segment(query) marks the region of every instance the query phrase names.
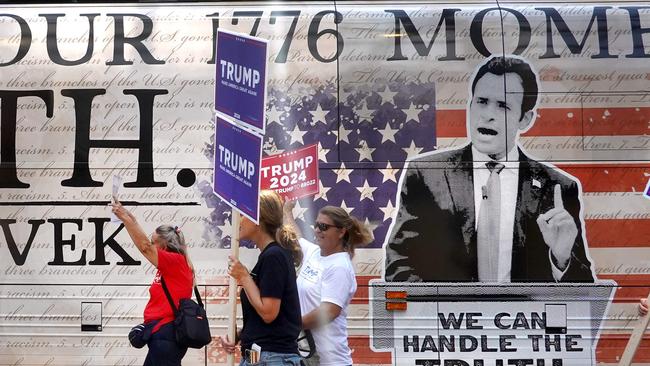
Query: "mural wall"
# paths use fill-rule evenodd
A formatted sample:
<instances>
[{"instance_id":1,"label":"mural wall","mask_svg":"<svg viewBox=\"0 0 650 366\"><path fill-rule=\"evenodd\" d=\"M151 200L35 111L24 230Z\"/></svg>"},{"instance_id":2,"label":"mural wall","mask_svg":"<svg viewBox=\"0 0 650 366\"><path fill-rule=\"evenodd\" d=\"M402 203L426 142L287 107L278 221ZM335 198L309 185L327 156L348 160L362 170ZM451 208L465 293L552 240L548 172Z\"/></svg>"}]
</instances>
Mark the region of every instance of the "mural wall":
<instances>
[{"instance_id":1,"label":"mural wall","mask_svg":"<svg viewBox=\"0 0 650 366\"><path fill-rule=\"evenodd\" d=\"M636 321L636 302L649 292L650 200L643 197L650 177L650 98L648 92L650 45L650 9L642 3L449 3L286 3L272 5L238 3L161 5L0 6L0 337L0 365L141 365L145 353L130 347L125 334L140 321L155 270L143 259L119 225L111 222L108 205L115 175L123 178L118 195L148 231L165 222L181 228L187 238L201 289L206 292L214 334L224 334L227 322L226 260L230 244L230 209L213 194L211 181L214 143L215 36L217 27L269 39L267 118L264 157L318 143L320 193L300 200L293 212L307 237L318 209L328 204L345 208L372 228L376 240L354 256L359 290L349 310L349 333L355 364L392 364L391 353L370 350L368 280L478 281L474 274L440 276L390 271L390 243L395 243L404 205L402 173L406 162L424 156L428 173L439 174L449 166L439 153L470 146L472 85L477 68L493 56L509 55L530 63L539 86L531 122L515 140L504 143L549 170L550 177L569 177L560 194L577 232L570 241L584 267L571 281L615 280L620 285L606 315L595 354L596 362L615 363ZM535 220L554 204L555 185L532 177L529 187L543 189L544 202L519 231L537 230L540 245L546 242ZM226 359L214 343L202 350L191 350L185 358L187 365L220 364ZM101 301L101 332L81 332L82 310ZM525 95L503 76L486 88L517 100ZM550 268L535 278L524 264L519 280L559 281ZM426 217L436 224L463 225L471 232L474 225L460 223L457 211L452 218ZM240 257L250 267L258 253L248 242ZM511 124L520 122L512 108L497 113ZM636 359L650 364L649 346L645 341ZM456 179L447 192L469 189L467 185ZM456 161L470 167L477 159L462 157ZM435 198L443 211L454 201ZM489 129L480 131L484 140L499 133ZM531 165L524 164L519 174L529 174ZM464 217L478 220L477 213L463 212ZM423 240L451 243L452 238Z\"/></svg>"}]
</instances>

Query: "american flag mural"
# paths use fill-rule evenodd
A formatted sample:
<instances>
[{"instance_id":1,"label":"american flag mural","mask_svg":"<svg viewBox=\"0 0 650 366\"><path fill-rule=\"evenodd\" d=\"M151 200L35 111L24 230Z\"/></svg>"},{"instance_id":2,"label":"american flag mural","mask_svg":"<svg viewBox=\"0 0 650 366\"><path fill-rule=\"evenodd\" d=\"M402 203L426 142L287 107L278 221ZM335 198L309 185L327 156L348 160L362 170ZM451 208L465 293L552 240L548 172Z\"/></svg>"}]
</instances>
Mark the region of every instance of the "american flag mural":
<instances>
[{"instance_id":1,"label":"american flag mural","mask_svg":"<svg viewBox=\"0 0 650 366\"><path fill-rule=\"evenodd\" d=\"M597 364L616 365L637 322L637 302L650 293L650 199L644 198L650 179L650 70L648 66L650 11L643 2L509 3L368 2L360 3L318 2L179 4L0 5L0 162L0 365L142 365L146 352L130 347L126 335L132 326L141 322L150 282L157 271L143 259L119 224L109 222L112 176L123 177L118 195L148 233L162 222L180 226L186 237L215 336L225 334L228 318L226 262L232 229L230 208L213 194L211 181L214 149L214 33L218 27L269 39L269 75L263 157L318 144L320 193L300 199L293 213L306 238L313 239L311 226L319 209L327 204L342 207L372 228L374 241L354 255L358 289L348 310L348 332L355 365L393 365L390 352L373 352L370 341L369 280L382 278L385 240L396 213L398 184L406 159L424 153L467 143L466 112L472 71L490 54L514 54L528 59L539 75L541 85L535 125L520 136L519 143L531 155L572 175L581 183L586 242L598 279L615 281L619 285L605 318L595 354ZM219 365L225 362L224 350L214 341L203 350L189 350L183 365ZM83 303L102 303L101 333L81 332ZM635 358L636 365L650 365L650 336L645 335ZM250 268L259 252L245 241L239 257ZM69 184L75 170L84 184ZM147 151L153 161L140 161ZM78 168L87 167L90 179Z\"/></svg>"},{"instance_id":2,"label":"american flag mural","mask_svg":"<svg viewBox=\"0 0 650 366\"><path fill-rule=\"evenodd\" d=\"M433 83L425 84L385 84L371 89L361 90L350 89L341 91L344 101L336 103L340 98L337 88L333 85L314 88L296 101L283 92L271 89L268 103L271 107L267 111L267 131L264 137L263 154L267 156L318 143L320 178L320 190L318 195L299 200L294 210L294 214L303 232L310 236L311 226L319 209L326 205L340 206L372 228L375 239L367 248L381 248L395 210L395 199L398 181L404 161L409 157L436 149L436 136L435 87ZM230 221L230 208L215 198L208 182L203 182L200 189L205 198L215 209L211 215L214 224L209 227L228 228ZM229 246L229 230L212 231L224 246ZM211 157L213 146L207 145L205 154Z\"/></svg>"}]
</instances>

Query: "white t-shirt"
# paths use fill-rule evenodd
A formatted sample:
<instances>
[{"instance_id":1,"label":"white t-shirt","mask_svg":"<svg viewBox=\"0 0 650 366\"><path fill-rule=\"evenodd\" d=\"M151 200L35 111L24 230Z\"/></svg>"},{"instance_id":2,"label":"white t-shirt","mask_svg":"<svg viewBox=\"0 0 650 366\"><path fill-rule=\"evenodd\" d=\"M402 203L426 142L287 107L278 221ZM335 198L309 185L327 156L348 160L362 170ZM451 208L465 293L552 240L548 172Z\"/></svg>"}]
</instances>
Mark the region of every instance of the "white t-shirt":
<instances>
[{"instance_id":1,"label":"white t-shirt","mask_svg":"<svg viewBox=\"0 0 650 366\"><path fill-rule=\"evenodd\" d=\"M320 247L301 238L300 243L304 256L303 263L297 278L297 285L301 308L301 312L303 316L320 306L321 302L327 302L335 304L341 307L341 314L330 323L320 328L311 330L320 359L320 365L329 366L352 365L352 359L347 337L347 308L357 288L355 273L349 254L345 252L337 253L324 257L320 256Z\"/></svg>"}]
</instances>

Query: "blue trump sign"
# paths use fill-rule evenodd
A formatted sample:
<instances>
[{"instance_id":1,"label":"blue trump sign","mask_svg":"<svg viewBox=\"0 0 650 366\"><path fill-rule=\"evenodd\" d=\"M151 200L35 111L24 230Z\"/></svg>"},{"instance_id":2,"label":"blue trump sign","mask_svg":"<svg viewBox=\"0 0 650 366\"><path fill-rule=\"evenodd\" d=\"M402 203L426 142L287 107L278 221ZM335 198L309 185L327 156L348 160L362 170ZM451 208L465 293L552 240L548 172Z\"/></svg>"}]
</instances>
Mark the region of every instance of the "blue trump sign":
<instances>
[{"instance_id":1,"label":"blue trump sign","mask_svg":"<svg viewBox=\"0 0 650 366\"><path fill-rule=\"evenodd\" d=\"M260 178L259 170L261 158L262 137L247 131L217 116L216 121L213 188L215 193L228 204L256 223L258 223Z\"/></svg>"},{"instance_id":2,"label":"blue trump sign","mask_svg":"<svg viewBox=\"0 0 650 366\"><path fill-rule=\"evenodd\" d=\"M219 28L217 36L216 69L215 105L217 111L258 132L264 134L265 125L264 114L266 94L266 75L267 41L246 35L228 32Z\"/></svg>"}]
</instances>

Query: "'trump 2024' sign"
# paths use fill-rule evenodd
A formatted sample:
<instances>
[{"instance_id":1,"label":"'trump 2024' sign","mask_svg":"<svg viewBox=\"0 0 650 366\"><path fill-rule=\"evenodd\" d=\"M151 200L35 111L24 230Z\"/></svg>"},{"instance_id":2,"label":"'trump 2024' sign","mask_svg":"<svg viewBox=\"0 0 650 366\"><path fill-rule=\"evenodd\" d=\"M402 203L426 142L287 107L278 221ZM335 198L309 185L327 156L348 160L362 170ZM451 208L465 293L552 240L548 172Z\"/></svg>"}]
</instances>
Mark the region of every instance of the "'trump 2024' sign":
<instances>
[{"instance_id":1,"label":"'trump 2024' sign","mask_svg":"<svg viewBox=\"0 0 650 366\"><path fill-rule=\"evenodd\" d=\"M300 149L264 158L262 162L261 189L273 189L286 199L296 199L318 193L319 188L318 179L318 146L314 144Z\"/></svg>"}]
</instances>

